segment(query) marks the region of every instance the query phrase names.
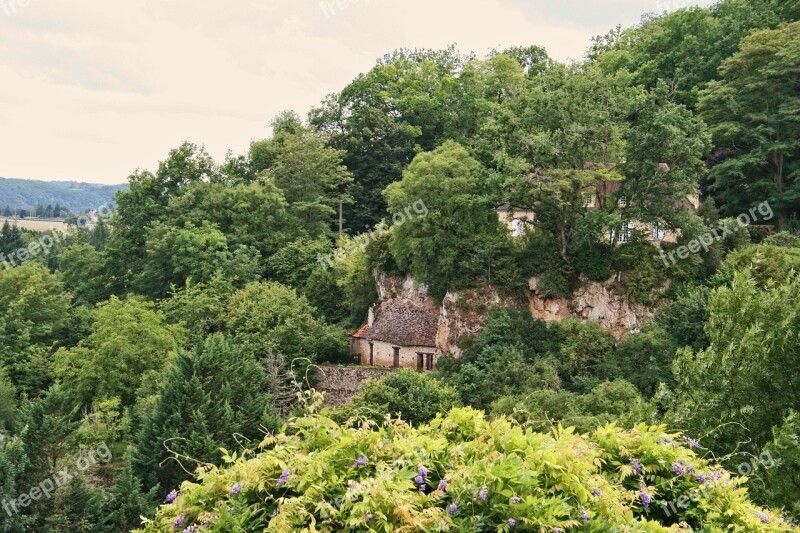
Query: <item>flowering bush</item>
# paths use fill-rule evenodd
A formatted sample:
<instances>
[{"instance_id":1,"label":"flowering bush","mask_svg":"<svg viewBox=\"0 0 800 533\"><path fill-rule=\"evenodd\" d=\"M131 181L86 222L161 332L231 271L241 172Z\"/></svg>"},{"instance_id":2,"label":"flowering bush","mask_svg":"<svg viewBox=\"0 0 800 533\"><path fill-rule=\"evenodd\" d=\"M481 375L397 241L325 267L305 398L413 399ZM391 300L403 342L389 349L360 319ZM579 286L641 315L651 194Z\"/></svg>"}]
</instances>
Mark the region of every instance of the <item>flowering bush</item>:
<instances>
[{"instance_id":1,"label":"flowering bush","mask_svg":"<svg viewBox=\"0 0 800 533\"><path fill-rule=\"evenodd\" d=\"M388 419L380 428L370 421L341 426L329 418L325 410L318 412L319 396L303 415L290 420L282 433L263 439L261 452L249 457L226 453L227 466L199 471L197 483L185 482L145 527L144 532L209 531L332 531L562 531L686 531L689 526L696 529L742 531L792 531L780 515L749 503L744 478L737 478L697 455L702 449L688 446L682 435L667 433L664 427L639 426L627 431L608 424L583 437L560 427L547 434L534 432L504 418L488 422L480 411L460 407L416 429L402 421ZM669 506L685 495L688 506Z\"/></svg>"}]
</instances>

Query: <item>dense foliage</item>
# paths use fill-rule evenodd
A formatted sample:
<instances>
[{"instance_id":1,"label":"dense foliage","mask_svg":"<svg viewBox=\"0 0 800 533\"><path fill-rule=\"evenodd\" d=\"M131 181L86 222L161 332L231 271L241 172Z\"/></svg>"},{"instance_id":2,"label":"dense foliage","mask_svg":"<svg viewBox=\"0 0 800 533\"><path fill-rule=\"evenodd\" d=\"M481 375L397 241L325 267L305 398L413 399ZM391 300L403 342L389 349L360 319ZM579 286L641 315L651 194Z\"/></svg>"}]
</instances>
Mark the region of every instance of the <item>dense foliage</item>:
<instances>
[{"instance_id":1,"label":"dense foliage","mask_svg":"<svg viewBox=\"0 0 800 533\"><path fill-rule=\"evenodd\" d=\"M627 432L609 424L584 437L559 427L548 434L534 432L502 418L489 422L478 412L468 408L455 410L417 428L396 420L376 428L370 425L340 426L323 414L306 414L290 420L287 432L263 439L264 450L251 457L230 454L226 468L211 468L199 474L199 483L186 483L145 528L146 532L168 532L175 528L205 525L219 531L291 531L302 527L320 531L562 531L567 529L586 531L679 531L681 521L698 530L787 531L792 528L778 516L748 503L743 479L698 456L687 444L692 440L666 431L663 426L638 426ZM684 508L669 505L686 494L696 494Z\"/></svg>"},{"instance_id":2,"label":"dense foliage","mask_svg":"<svg viewBox=\"0 0 800 533\"><path fill-rule=\"evenodd\" d=\"M149 518L148 531L195 531L210 519L214 530L384 530L541 531L788 530L780 515L800 521L800 401L796 378L800 325L800 188L798 158L800 3L796 0L722 0L713 6L645 16L640 24L596 38L583 61L562 65L537 46L495 50L483 57L446 50L397 50L311 110L306 120L290 110L274 117L271 136L219 162L189 140L169 152L156 168L136 170L95 225L69 216L63 231L38 232L5 222L0 229L0 506L0 531L130 531ZM460 357L442 353L434 372L399 371L367 384L351 402L325 412L308 406L318 363L351 363L347 336L387 294L375 283L389 274L454 314L470 310L469 334L458 340ZM48 217L79 209L65 198L47 196L31 212ZM580 312L572 307L590 287L615 304ZM603 329L620 305L631 311L620 328ZM534 301L570 318L544 323ZM48 489L56 472L70 477ZM0 179L0 215L7 197Z\"/></svg>"}]
</instances>

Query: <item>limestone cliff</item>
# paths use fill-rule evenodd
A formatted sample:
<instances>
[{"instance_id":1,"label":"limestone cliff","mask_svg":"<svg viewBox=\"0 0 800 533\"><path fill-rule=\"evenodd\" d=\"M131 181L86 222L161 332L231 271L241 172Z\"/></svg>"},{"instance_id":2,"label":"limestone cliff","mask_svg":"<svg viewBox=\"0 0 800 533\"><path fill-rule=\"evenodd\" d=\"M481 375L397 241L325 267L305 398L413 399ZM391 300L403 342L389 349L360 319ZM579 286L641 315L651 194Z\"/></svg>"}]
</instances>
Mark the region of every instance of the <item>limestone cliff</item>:
<instances>
[{"instance_id":1,"label":"limestone cliff","mask_svg":"<svg viewBox=\"0 0 800 533\"><path fill-rule=\"evenodd\" d=\"M619 339L631 332L637 331L643 319L654 316L654 308L627 301L616 289L613 279L604 283L586 281L568 298L544 298L538 290L538 278L531 278L526 294L527 303L534 317L547 321L559 321L569 317L594 320ZM526 303L501 296L492 286L486 286L482 288L447 292L439 309L439 320L436 344L439 352L461 355L460 344L465 337L473 338L485 325L489 309L495 305L516 306ZM399 278L376 272L377 291L381 302L389 300L405 300L434 307L435 303L429 295L426 285L417 285L410 276Z\"/></svg>"}]
</instances>

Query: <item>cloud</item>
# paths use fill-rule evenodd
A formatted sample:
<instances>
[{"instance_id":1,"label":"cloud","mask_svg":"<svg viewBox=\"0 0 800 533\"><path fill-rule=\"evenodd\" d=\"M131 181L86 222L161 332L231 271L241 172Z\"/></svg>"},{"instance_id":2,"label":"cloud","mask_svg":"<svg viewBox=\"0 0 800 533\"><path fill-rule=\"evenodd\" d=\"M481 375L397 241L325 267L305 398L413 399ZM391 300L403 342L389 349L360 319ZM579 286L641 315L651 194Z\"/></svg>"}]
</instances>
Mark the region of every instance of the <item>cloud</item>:
<instances>
[{"instance_id":1,"label":"cloud","mask_svg":"<svg viewBox=\"0 0 800 533\"><path fill-rule=\"evenodd\" d=\"M205 144L210 153L220 159L228 149L243 152L251 140L269 135L267 124L280 110L293 109L303 115L327 94L337 91L385 54L399 48L441 48L456 42L461 51L482 54L497 46L543 44L556 59L579 59L594 34L603 33L611 26L598 16L611 5L623 21L638 21L642 2L631 0L600 0L589 7L576 1L484 0L472 3L455 0L339 0L332 12L317 1L250 0L225 4L209 0L131 0L121 3L74 0L64 4L49 0L31 0L24 8L14 0L0 0L0 136L0 176L36 179L70 179L109 183L120 183L137 167L153 168L168 151L186 139ZM18 6L7 16L1 6Z\"/></svg>"}]
</instances>

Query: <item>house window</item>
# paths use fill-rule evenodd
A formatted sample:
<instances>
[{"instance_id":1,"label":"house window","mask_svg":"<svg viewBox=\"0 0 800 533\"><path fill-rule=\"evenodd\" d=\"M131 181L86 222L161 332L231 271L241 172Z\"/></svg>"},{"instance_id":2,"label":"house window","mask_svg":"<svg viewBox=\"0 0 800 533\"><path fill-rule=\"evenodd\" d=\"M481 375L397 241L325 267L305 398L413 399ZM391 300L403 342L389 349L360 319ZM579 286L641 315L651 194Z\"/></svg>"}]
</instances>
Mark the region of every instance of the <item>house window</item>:
<instances>
[{"instance_id":1,"label":"house window","mask_svg":"<svg viewBox=\"0 0 800 533\"><path fill-rule=\"evenodd\" d=\"M593 197L590 195L584 195L583 198L583 206L584 208L588 208L592 207L593 203Z\"/></svg>"},{"instance_id":2,"label":"house window","mask_svg":"<svg viewBox=\"0 0 800 533\"><path fill-rule=\"evenodd\" d=\"M434 355L433 353L430 353L426 354L426 369L430 371L433 370L433 363Z\"/></svg>"},{"instance_id":3,"label":"house window","mask_svg":"<svg viewBox=\"0 0 800 533\"><path fill-rule=\"evenodd\" d=\"M511 231L513 237L518 237L524 235L524 220L516 218L518 219L513 219L512 224Z\"/></svg>"},{"instance_id":4,"label":"house window","mask_svg":"<svg viewBox=\"0 0 800 533\"><path fill-rule=\"evenodd\" d=\"M665 239L666 233L663 223L657 222L653 224L652 231L652 241L662 241Z\"/></svg>"},{"instance_id":5,"label":"house window","mask_svg":"<svg viewBox=\"0 0 800 533\"><path fill-rule=\"evenodd\" d=\"M374 344L371 340L369 343L370 351L369 360L369 364L370 366L374 366Z\"/></svg>"},{"instance_id":6,"label":"house window","mask_svg":"<svg viewBox=\"0 0 800 533\"><path fill-rule=\"evenodd\" d=\"M625 208L628 206L628 202L626 197L624 196L623 196L618 200L618 204L620 208Z\"/></svg>"},{"instance_id":7,"label":"house window","mask_svg":"<svg viewBox=\"0 0 800 533\"><path fill-rule=\"evenodd\" d=\"M621 225L617 230L612 231L612 237L616 238L616 243L621 244L630 241L633 231L635 228L635 223L631 222L627 222L629 223Z\"/></svg>"},{"instance_id":8,"label":"house window","mask_svg":"<svg viewBox=\"0 0 800 533\"><path fill-rule=\"evenodd\" d=\"M395 368L399 368L400 366L400 347L393 347L394 354L393 357L393 367Z\"/></svg>"},{"instance_id":9,"label":"house window","mask_svg":"<svg viewBox=\"0 0 800 533\"><path fill-rule=\"evenodd\" d=\"M417 371L422 373L423 369L423 362L425 354L421 352L417 352Z\"/></svg>"}]
</instances>

